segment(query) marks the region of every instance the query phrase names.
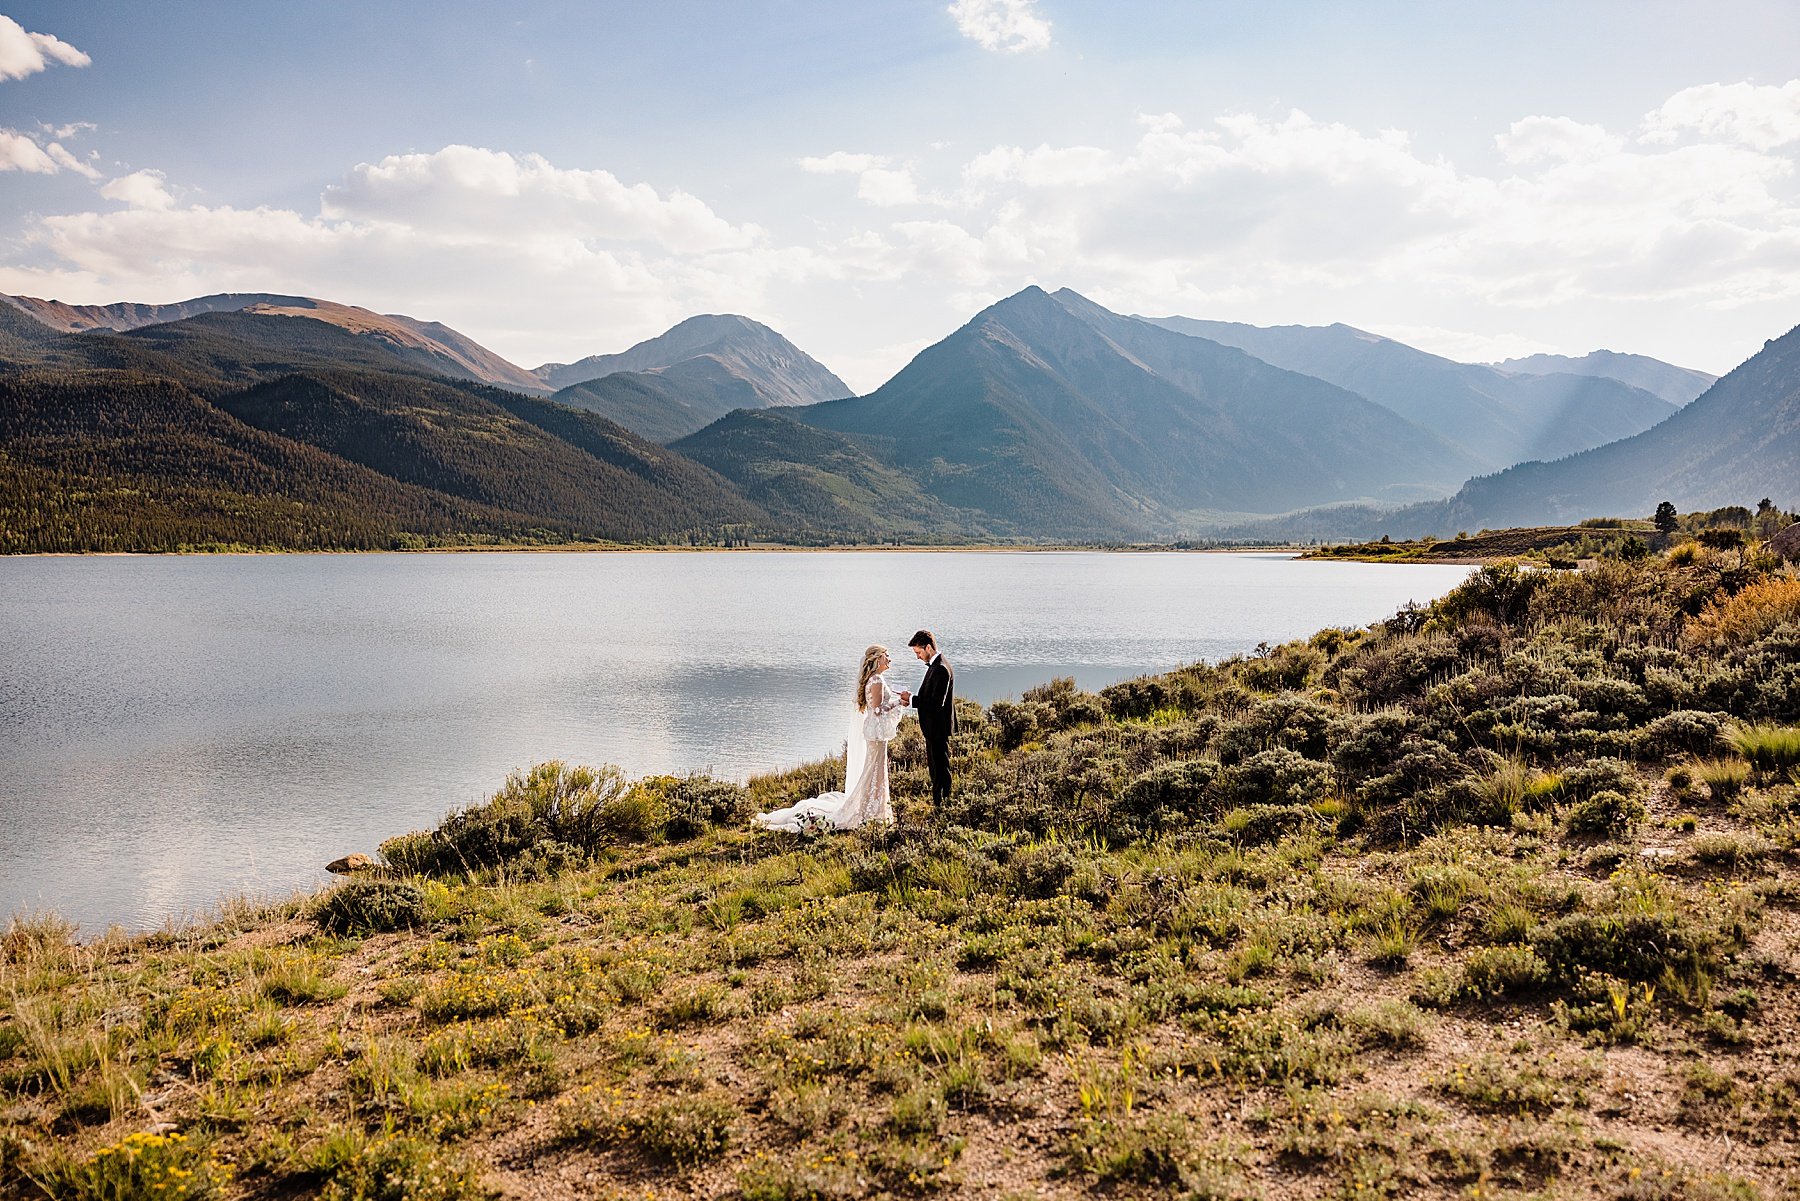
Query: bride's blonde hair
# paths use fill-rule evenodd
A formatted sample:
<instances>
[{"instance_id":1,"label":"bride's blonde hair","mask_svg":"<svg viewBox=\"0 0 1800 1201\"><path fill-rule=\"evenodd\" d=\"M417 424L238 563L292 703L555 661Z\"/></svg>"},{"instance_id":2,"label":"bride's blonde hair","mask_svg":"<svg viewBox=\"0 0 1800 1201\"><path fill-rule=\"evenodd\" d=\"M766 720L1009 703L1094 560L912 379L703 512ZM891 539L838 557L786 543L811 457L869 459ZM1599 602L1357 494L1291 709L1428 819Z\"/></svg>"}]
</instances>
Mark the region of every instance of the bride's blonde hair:
<instances>
[{"instance_id":1,"label":"bride's blonde hair","mask_svg":"<svg viewBox=\"0 0 1800 1201\"><path fill-rule=\"evenodd\" d=\"M856 706L859 711L866 710L866 688L870 679L878 673L878 665L882 657L889 655L888 649L879 643L868 647L863 654L856 691Z\"/></svg>"}]
</instances>

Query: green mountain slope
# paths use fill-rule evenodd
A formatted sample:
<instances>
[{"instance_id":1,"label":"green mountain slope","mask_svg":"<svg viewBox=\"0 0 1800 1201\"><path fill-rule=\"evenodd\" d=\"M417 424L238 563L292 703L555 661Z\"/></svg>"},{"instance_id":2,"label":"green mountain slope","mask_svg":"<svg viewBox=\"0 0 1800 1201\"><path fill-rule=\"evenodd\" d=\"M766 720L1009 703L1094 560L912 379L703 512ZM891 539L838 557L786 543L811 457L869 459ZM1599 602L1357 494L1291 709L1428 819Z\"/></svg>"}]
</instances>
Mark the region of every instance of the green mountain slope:
<instances>
[{"instance_id":1,"label":"green mountain slope","mask_svg":"<svg viewBox=\"0 0 1800 1201\"><path fill-rule=\"evenodd\" d=\"M878 539L904 538L930 540L990 536L1017 533L984 515L956 510L923 492L913 478L873 457L852 437L802 424L783 409L739 410L670 446L732 481L779 526L825 534Z\"/></svg>"},{"instance_id":2,"label":"green mountain slope","mask_svg":"<svg viewBox=\"0 0 1800 1201\"><path fill-rule=\"evenodd\" d=\"M1532 458L1555 458L1641 432L1674 412L1674 404L1617 380L1590 375L1512 374L1484 365L1458 363L1346 325L1262 327L1181 317L1148 319L1152 324L1242 350L1271 364L1326 380L1363 396L1459 446L1479 471L1490 471Z\"/></svg>"},{"instance_id":3,"label":"green mountain slope","mask_svg":"<svg viewBox=\"0 0 1800 1201\"><path fill-rule=\"evenodd\" d=\"M589 536L625 541L660 540L760 518L761 514L716 476L595 417L521 396L435 381L371 373L291 374L218 399L219 407L244 423L318 448L396 479L474 502L526 513Z\"/></svg>"},{"instance_id":4,"label":"green mountain slope","mask_svg":"<svg viewBox=\"0 0 1800 1201\"><path fill-rule=\"evenodd\" d=\"M556 402L598 414L649 440L666 443L696 431L737 408L761 407L761 402L747 382L733 377L710 379L693 373L678 375L671 373L619 372L563 388L551 396Z\"/></svg>"},{"instance_id":5,"label":"green mountain slope","mask_svg":"<svg viewBox=\"0 0 1800 1201\"><path fill-rule=\"evenodd\" d=\"M542 520L412 487L323 451L246 426L176 382L114 373L90 373L57 376L22 374L0 377L0 551L168 551L213 544L300 549L365 549L390 547L407 539L519 538L547 525Z\"/></svg>"}]
</instances>

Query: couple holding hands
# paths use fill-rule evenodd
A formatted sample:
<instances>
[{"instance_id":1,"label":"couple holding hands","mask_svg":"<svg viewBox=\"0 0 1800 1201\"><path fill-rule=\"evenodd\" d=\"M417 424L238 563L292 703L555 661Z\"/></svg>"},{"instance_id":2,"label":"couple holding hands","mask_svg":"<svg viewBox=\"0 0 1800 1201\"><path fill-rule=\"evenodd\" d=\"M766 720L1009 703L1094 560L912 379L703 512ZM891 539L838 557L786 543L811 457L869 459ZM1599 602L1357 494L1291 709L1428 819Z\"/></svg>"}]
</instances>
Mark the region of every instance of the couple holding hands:
<instances>
[{"instance_id":1,"label":"couple holding hands","mask_svg":"<svg viewBox=\"0 0 1800 1201\"><path fill-rule=\"evenodd\" d=\"M855 693L855 711L846 741L845 791L830 792L751 819L760 827L798 832L816 829L846 829L894 821L890 792L887 749L907 708L916 709L925 745L934 803L941 803L950 793L949 740L954 730L954 673L937 649L935 636L928 630L919 630L908 642L915 656L928 666L918 691L894 690L884 676L892 662L885 646L871 644L862 656Z\"/></svg>"}]
</instances>

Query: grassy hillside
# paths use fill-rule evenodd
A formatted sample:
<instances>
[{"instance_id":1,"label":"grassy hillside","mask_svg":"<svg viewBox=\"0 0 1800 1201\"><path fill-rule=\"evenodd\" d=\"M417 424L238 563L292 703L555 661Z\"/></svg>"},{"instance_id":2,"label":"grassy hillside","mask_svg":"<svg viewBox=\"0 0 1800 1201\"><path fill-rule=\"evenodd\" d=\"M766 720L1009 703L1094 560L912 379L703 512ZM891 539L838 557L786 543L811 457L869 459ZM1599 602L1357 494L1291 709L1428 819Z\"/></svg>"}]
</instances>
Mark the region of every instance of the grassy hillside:
<instances>
[{"instance_id":1,"label":"grassy hillside","mask_svg":"<svg viewBox=\"0 0 1800 1201\"><path fill-rule=\"evenodd\" d=\"M1081 693L1065 682L962 716L956 796L929 812L921 743L910 723L894 746L899 826L809 839L747 831L745 816L834 784L830 763L738 784L545 766L515 777L489 802L383 846L390 868L317 897L187 931L72 946L54 919L16 920L0 945L0 1188L65 1197L745 1197L1591 1197L1736 1201L1787 1196L1800 1153L1791 1034L1800 1015L1800 788L1800 582L1738 552L1687 551L1573 573L1487 567L1442 601L1367 630L1330 630L1257 656Z\"/></svg>"}]
</instances>

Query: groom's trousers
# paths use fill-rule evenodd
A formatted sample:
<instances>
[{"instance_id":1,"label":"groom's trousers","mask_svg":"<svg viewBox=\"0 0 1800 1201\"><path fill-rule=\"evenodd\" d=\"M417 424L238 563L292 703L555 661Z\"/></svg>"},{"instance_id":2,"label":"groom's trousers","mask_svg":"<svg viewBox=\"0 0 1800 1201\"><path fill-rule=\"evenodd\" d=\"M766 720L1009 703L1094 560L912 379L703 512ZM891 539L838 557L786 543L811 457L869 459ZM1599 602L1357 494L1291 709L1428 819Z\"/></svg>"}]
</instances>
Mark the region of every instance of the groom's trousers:
<instances>
[{"instance_id":1,"label":"groom's trousers","mask_svg":"<svg viewBox=\"0 0 1800 1201\"><path fill-rule=\"evenodd\" d=\"M950 767L948 739L926 738L925 743L927 765L931 783L933 804L939 804L946 800L951 792L952 782Z\"/></svg>"}]
</instances>

